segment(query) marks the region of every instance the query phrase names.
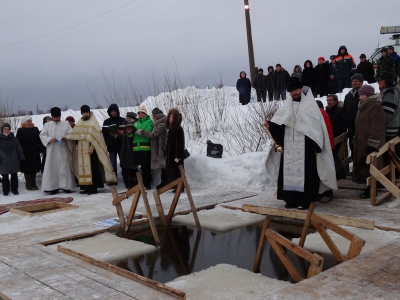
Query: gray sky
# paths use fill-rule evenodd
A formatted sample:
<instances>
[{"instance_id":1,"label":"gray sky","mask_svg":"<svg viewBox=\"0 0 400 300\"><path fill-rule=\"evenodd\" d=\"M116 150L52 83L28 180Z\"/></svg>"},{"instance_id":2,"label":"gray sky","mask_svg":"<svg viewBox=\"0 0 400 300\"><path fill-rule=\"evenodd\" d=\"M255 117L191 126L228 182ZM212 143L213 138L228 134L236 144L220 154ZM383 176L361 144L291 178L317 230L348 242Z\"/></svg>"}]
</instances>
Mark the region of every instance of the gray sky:
<instances>
[{"instance_id":1,"label":"gray sky","mask_svg":"<svg viewBox=\"0 0 400 300\"><path fill-rule=\"evenodd\" d=\"M36 102L43 111L54 105L76 109L85 103L95 107L90 91L103 106L107 106L104 96L110 96L103 75L114 82L118 90L131 84L144 96L150 94L146 79L152 84L153 73L161 89L163 89L166 69L171 74L176 73L176 65L184 87L194 82L199 87L214 86L221 78L225 85L234 86L241 70L249 72L245 20L242 0L204 0L200 1L158 0L58 0L0 0L0 37L0 92L2 102L13 100L14 110L21 109L36 112ZM329 57L337 52L340 45L345 45L358 62L360 53L370 54L380 42L386 42L390 35L379 35L380 26L400 25L399 12L400 4L399 0L387 0L379 3L371 0L347 0L327 1L319 0L285 1L249 0L256 66L264 68L279 63L291 73L295 64L303 66L304 60L311 59L315 64L319 56Z\"/></svg>"}]
</instances>

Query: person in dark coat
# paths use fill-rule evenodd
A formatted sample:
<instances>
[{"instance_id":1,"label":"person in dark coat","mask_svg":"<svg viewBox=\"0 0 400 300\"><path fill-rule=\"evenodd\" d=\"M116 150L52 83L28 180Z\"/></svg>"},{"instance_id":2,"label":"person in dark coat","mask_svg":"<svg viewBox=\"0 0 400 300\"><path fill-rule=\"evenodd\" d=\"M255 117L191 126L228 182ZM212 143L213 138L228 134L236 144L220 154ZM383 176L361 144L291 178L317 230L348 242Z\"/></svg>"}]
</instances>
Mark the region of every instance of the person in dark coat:
<instances>
[{"instance_id":1,"label":"person in dark coat","mask_svg":"<svg viewBox=\"0 0 400 300\"><path fill-rule=\"evenodd\" d=\"M6 196L10 193L10 182L9 175L11 175L11 192L15 195L19 195L18 188L18 178L17 174L20 170L20 162L25 159L22 149L18 141L14 135L11 131L11 127L8 123L3 123L0 128L1 129L0 138L0 173L2 176L2 181L3 195Z\"/></svg>"},{"instance_id":2,"label":"person in dark coat","mask_svg":"<svg viewBox=\"0 0 400 300\"><path fill-rule=\"evenodd\" d=\"M359 98L358 91L363 84L363 78L361 74L356 73L352 76L351 81L352 88L345 97L344 102L343 108L342 108L347 128L349 144L351 151L352 159L354 154L353 139L355 132L355 120L358 109Z\"/></svg>"},{"instance_id":3,"label":"person in dark coat","mask_svg":"<svg viewBox=\"0 0 400 300\"><path fill-rule=\"evenodd\" d=\"M396 67L394 59L389 55L388 54L387 47L386 49L385 47L381 49L381 56L379 59L377 63L377 68L375 76L376 79L380 78L380 76L382 72L395 73L396 71Z\"/></svg>"},{"instance_id":4,"label":"person in dark coat","mask_svg":"<svg viewBox=\"0 0 400 300\"><path fill-rule=\"evenodd\" d=\"M253 88L257 89L256 90L257 96L257 101L260 102L266 102L267 84L266 76L263 75L263 70L261 67L259 70L258 68L258 73L253 82Z\"/></svg>"},{"instance_id":5,"label":"person in dark coat","mask_svg":"<svg viewBox=\"0 0 400 300\"><path fill-rule=\"evenodd\" d=\"M338 89L337 72L334 63L334 61L336 57L336 55L331 55L330 58L331 62L329 64L330 75L329 86L329 93L331 94L335 94L339 92Z\"/></svg>"},{"instance_id":6,"label":"person in dark coat","mask_svg":"<svg viewBox=\"0 0 400 300\"><path fill-rule=\"evenodd\" d=\"M342 101L338 101L338 98L336 94L328 94L327 99L327 101L326 112L330 119L333 132L333 138L335 138L346 132L346 123L343 112L342 107L343 107L343 103ZM339 144L333 149L337 152L340 148L340 144Z\"/></svg>"},{"instance_id":7,"label":"person in dark coat","mask_svg":"<svg viewBox=\"0 0 400 300\"><path fill-rule=\"evenodd\" d=\"M388 55L392 57L395 63L395 67L396 67L395 73L396 77L400 77L400 56L394 51L394 47L393 46L389 46L387 47L388 53Z\"/></svg>"},{"instance_id":8,"label":"person in dark coat","mask_svg":"<svg viewBox=\"0 0 400 300\"><path fill-rule=\"evenodd\" d=\"M303 70L301 82L302 82L303 86L307 86L312 90L313 94L315 89L314 83L315 77L314 72L314 68L312 63L311 60L306 60L304 63L304 68Z\"/></svg>"},{"instance_id":9,"label":"person in dark coat","mask_svg":"<svg viewBox=\"0 0 400 300\"><path fill-rule=\"evenodd\" d=\"M319 57L318 60L318 64L315 68L314 72L315 78L315 87L314 96L317 97L317 96L322 97L327 95L329 91L329 84L330 74L329 65L325 64L325 58L323 57Z\"/></svg>"},{"instance_id":10,"label":"person in dark coat","mask_svg":"<svg viewBox=\"0 0 400 300\"><path fill-rule=\"evenodd\" d=\"M286 82L289 80L290 76L288 72L283 68L282 69L281 64L277 64L275 68L274 75L274 99L277 100L281 100L279 99L285 100L286 98Z\"/></svg>"},{"instance_id":11,"label":"person in dark coat","mask_svg":"<svg viewBox=\"0 0 400 300\"><path fill-rule=\"evenodd\" d=\"M137 121L137 114L133 112L129 112L125 115L128 121L125 125L125 132L121 138L121 148L119 154L120 162L120 166L122 170L122 174L125 187L129 189L137 185L138 183L136 173L138 170L138 166L134 162L133 142L134 134L136 129L132 124Z\"/></svg>"},{"instance_id":12,"label":"person in dark coat","mask_svg":"<svg viewBox=\"0 0 400 300\"><path fill-rule=\"evenodd\" d=\"M273 79L274 70L273 66L269 66L268 69L268 74L266 75L267 89L269 102L273 100L274 88L274 81L273 83L274 77Z\"/></svg>"},{"instance_id":13,"label":"person in dark coat","mask_svg":"<svg viewBox=\"0 0 400 300\"><path fill-rule=\"evenodd\" d=\"M374 83L375 81L375 77L374 79L375 73L372 63L367 60L366 61L366 56L365 54L361 54L360 57L360 62L357 67L357 73L361 74L363 76L364 80L368 81L368 83Z\"/></svg>"},{"instance_id":14,"label":"person in dark coat","mask_svg":"<svg viewBox=\"0 0 400 300\"><path fill-rule=\"evenodd\" d=\"M123 130L119 130L120 125L124 124L125 119L120 116L119 108L117 104L111 104L108 109L107 112L109 116L105 121L104 119L102 131L109 155L111 163L113 167L115 175L116 175L118 179L117 171L117 155L120 151L122 139L121 136L123 134Z\"/></svg>"},{"instance_id":15,"label":"person in dark coat","mask_svg":"<svg viewBox=\"0 0 400 300\"><path fill-rule=\"evenodd\" d=\"M381 99L379 94L376 94L373 87L369 85L363 85L358 91L360 103L355 122L354 152L352 182L366 182L366 180L370 175L370 166L366 162L366 156L373 152L378 152L385 142L385 116L384 111L381 105ZM383 166L383 156L379 156L376 161L376 167L380 170ZM361 198L370 198L370 191L369 186L363 193L359 193Z\"/></svg>"},{"instance_id":16,"label":"person in dark coat","mask_svg":"<svg viewBox=\"0 0 400 300\"><path fill-rule=\"evenodd\" d=\"M166 165L169 183L181 177L180 173L179 166L184 164L183 157L185 145L185 140L183 128L181 126L182 119L182 115L178 109L172 108L168 113L166 119L166 126L168 130L167 142L167 146Z\"/></svg>"},{"instance_id":17,"label":"person in dark coat","mask_svg":"<svg viewBox=\"0 0 400 300\"><path fill-rule=\"evenodd\" d=\"M350 88L351 86L351 79L352 69L357 67L354 59L352 55L348 53L346 46L340 46L336 57L334 62L337 72L338 83L339 93L340 91L341 93L344 88Z\"/></svg>"},{"instance_id":18,"label":"person in dark coat","mask_svg":"<svg viewBox=\"0 0 400 300\"><path fill-rule=\"evenodd\" d=\"M38 128L33 125L31 116L26 116L21 118L21 127L17 131L16 137L20 144L24 154L25 160L20 161L20 171L24 173L25 181L25 185L27 190L37 190L39 189L36 183L36 173L40 171L41 169L40 150L43 145L41 141L39 136L39 132Z\"/></svg>"},{"instance_id":19,"label":"person in dark coat","mask_svg":"<svg viewBox=\"0 0 400 300\"><path fill-rule=\"evenodd\" d=\"M300 65L295 65L294 69L293 70L293 74L292 72L291 77L295 77L299 78L300 82L302 78L302 69Z\"/></svg>"},{"instance_id":20,"label":"person in dark coat","mask_svg":"<svg viewBox=\"0 0 400 300\"><path fill-rule=\"evenodd\" d=\"M237 91L238 89L239 95L239 102L243 105L245 105L249 103L250 102L251 88L251 84L250 80L246 77L246 72L242 71L240 73L240 77L237 81L236 86Z\"/></svg>"}]
</instances>

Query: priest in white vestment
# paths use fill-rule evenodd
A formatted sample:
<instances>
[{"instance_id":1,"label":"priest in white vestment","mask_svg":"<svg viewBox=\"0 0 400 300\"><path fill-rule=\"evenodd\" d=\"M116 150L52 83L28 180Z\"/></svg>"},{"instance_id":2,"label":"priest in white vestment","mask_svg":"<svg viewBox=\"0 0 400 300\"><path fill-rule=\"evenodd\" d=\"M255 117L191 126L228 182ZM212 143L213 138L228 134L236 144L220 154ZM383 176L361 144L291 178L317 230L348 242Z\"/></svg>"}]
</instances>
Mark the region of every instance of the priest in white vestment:
<instances>
[{"instance_id":1,"label":"priest in white vestment","mask_svg":"<svg viewBox=\"0 0 400 300\"><path fill-rule=\"evenodd\" d=\"M70 150L66 137L72 129L68 121L61 121L61 109L57 107L53 107L51 110L51 116L53 117L53 121L45 123L41 132L40 133L40 138L47 151L46 161L43 173L41 189L45 192L47 192L53 195L58 194L60 189L67 193L71 193L71 189L76 186L72 169Z\"/></svg>"},{"instance_id":2,"label":"priest in white vestment","mask_svg":"<svg viewBox=\"0 0 400 300\"><path fill-rule=\"evenodd\" d=\"M274 151L275 147L271 148L266 164L267 169L270 174L278 183L277 198L286 202L285 208L293 208L308 209L311 202L317 201L318 195L327 190L333 190L337 189L336 175L331 147L327 130L323 117L311 92L304 88L298 78L291 77L286 86L290 96L276 112L271 121L267 121L265 125L269 130L274 141L282 147L283 153Z\"/></svg>"}]
</instances>

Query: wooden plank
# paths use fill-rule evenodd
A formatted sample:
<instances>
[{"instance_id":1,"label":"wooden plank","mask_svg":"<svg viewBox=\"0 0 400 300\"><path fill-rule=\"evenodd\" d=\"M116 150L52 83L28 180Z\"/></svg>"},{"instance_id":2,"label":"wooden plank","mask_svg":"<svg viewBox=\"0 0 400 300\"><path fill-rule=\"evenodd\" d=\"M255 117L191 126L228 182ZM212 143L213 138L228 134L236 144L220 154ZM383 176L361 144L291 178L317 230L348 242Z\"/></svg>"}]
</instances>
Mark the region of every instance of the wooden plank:
<instances>
[{"instance_id":1,"label":"wooden plank","mask_svg":"<svg viewBox=\"0 0 400 300\"><path fill-rule=\"evenodd\" d=\"M304 246L305 241L309 225L311 216L312 215L314 211L315 205L314 203L311 203L308 211L306 217L305 221L300 238L298 245L303 248Z\"/></svg>"},{"instance_id":2,"label":"wooden plank","mask_svg":"<svg viewBox=\"0 0 400 300\"><path fill-rule=\"evenodd\" d=\"M379 171L379 170L372 165L370 165L370 174L374 177L389 191L397 198L400 199L400 190L388 179L382 174ZM372 196L372 192L371 190L371 194Z\"/></svg>"},{"instance_id":3,"label":"wooden plank","mask_svg":"<svg viewBox=\"0 0 400 300\"><path fill-rule=\"evenodd\" d=\"M115 204L114 204L116 208L118 218L119 218L120 223L120 227L123 232L125 229L125 218L121 203L119 202ZM110 185L110 190L114 199L118 197L118 192L116 188L116 186L112 185L111 187Z\"/></svg>"},{"instance_id":4,"label":"wooden plank","mask_svg":"<svg viewBox=\"0 0 400 300\"><path fill-rule=\"evenodd\" d=\"M390 170L390 166L389 165L385 167L378 171L381 173L384 175L385 175L389 174ZM369 186L371 185L371 176L369 176L366 181L366 185Z\"/></svg>"},{"instance_id":5,"label":"wooden plank","mask_svg":"<svg viewBox=\"0 0 400 300\"><path fill-rule=\"evenodd\" d=\"M167 225L164 210L161 201L160 195L158 190L157 190L153 192L153 196L156 204L156 209L157 207L158 214L161 224L163 224L165 226Z\"/></svg>"},{"instance_id":6,"label":"wooden plank","mask_svg":"<svg viewBox=\"0 0 400 300\"><path fill-rule=\"evenodd\" d=\"M63 247L58 244L57 250L63 253L70 255L97 266L101 267L114 273L127 278L133 280L149 287L177 298L178 299L186 299L186 294L183 292L167 286L163 284L153 280L144 277L133 273L110 264L99 260L81 253Z\"/></svg>"},{"instance_id":7,"label":"wooden plank","mask_svg":"<svg viewBox=\"0 0 400 300\"><path fill-rule=\"evenodd\" d=\"M384 154L387 150L388 151L390 143L393 142L393 145L395 145L400 142L400 138L399 135L383 145L379 150L379 152L375 152L370 154L367 156L366 163L369 164L371 163L373 157L375 157L377 158Z\"/></svg>"},{"instance_id":8,"label":"wooden plank","mask_svg":"<svg viewBox=\"0 0 400 300\"><path fill-rule=\"evenodd\" d=\"M314 222L317 222L323 226L331 230L345 238L350 241L353 237L355 235L345 229L329 221L317 214L313 214L311 218Z\"/></svg>"},{"instance_id":9,"label":"wooden plank","mask_svg":"<svg viewBox=\"0 0 400 300\"><path fill-rule=\"evenodd\" d=\"M158 234L155 224L151 209L149 204L146 191L144 186L142 177L140 173L138 171L137 174L137 180L138 180L142 195L143 200L147 214L147 219L148 217L149 222L153 235L156 245L158 245L160 244L160 240Z\"/></svg>"},{"instance_id":10,"label":"wooden plank","mask_svg":"<svg viewBox=\"0 0 400 300\"><path fill-rule=\"evenodd\" d=\"M253 205L243 204L242 209L243 211L261 214L266 215L277 216L296 219L305 220L307 214L305 211L297 210L290 210L279 208L265 207ZM358 218L341 216L319 213L319 217L320 216L329 221L333 223L338 225L342 225L373 230L375 227L375 221Z\"/></svg>"},{"instance_id":11,"label":"wooden plank","mask_svg":"<svg viewBox=\"0 0 400 300\"><path fill-rule=\"evenodd\" d=\"M270 238L268 238L268 240L271 246L275 251L278 256L284 265L288 272L292 278L296 283L301 281L303 279L302 278L293 264L288 257L282 246L277 243L274 239Z\"/></svg>"},{"instance_id":12,"label":"wooden plank","mask_svg":"<svg viewBox=\"0 0 400 300\"><path fill-rule=\"evenodd\" d=\"M141 192L139 189L134 195L133 201L132 201L126 224L126 227L124 228L125 232L125 235L127 235L129 231L133 221L134 217L134 215L136 211L141 194Z\"/></svg>"},{"instance_id":13,"label":"wooden plank","mask_svg":"<svg viewBox=\"0 0 400 300\"><path fill-rule=\"evenodd\" d=\"M274 231L271 229L267 229L265 234L269 241L272 239L272 240L276 241L281 245L291 251L295 254L305 259L309 262L318 265L321 263L318 258L305 249L300 247L296 244L291 241L290 241L278 233Z\"/></svg>"},{"instance_id":14,"label":"wooden plank","mask_svg":"<svg viewBox=\"0 0 400 300\"><path fill-rule=\"evenodd\" d=\"M312 222L315 228L316 228L320 235L323 239L335 258L337 262L343 262L346 260L345 259L336 245L332 240L326 231L324 227L317 222L315 222L312 218Z\"/></svg>"},{"instance_id":15,"label":"wooden plank","mask_svg":"<svg viewBox=\"0 0 400 300\"><path fill-rule=\"evenodd\" d=\"M313 276L317 275L321 272L323 267L323 263L324 259L319 254L315 253L312 254L318 257L322 260L322 263L320 265L310 264L309 269L307 275L307 279L312 277Z\"/></svg>"},{"instance_id":16,"label":"wooden plank","mask_svg":"<svg viewBox=\"0 0 400 300\"><path fill-rule=\"evenodd\" d=\"M345 142L347 142L348 137L348 133L346 132L335 138L334 139L334 144L335 146L340 143Z\"/></svg>"},{"instance_id":17,"label":"wooden plank","mask_svg":"<svg viewBox=\"0 0 400 300\"><path fill-rule=\"evenodd\" d=\"M15 214L32 217L34 216L38 216L46 214L79 208L79 206L66 203L58 202L49 202L47 203L39 204L28 206L11 208L9 212ZM34 212L36 211L41 211L39 212Z\"/></svg>"},{"instance_id":18,"label":"wooden plank","mask_svg":"<svg viewBox=\"0 0 400 300\"><path fill-rule=\"evenodd\" d=\"M176 188L179 182L181 182L181 178L179 178L170 183L158 190L159 194L162 194L167 191L171 189L172 189Z\"/></svg>"},{"instance_id":19,"label":"wooden plank","mask_svg":"<svg viewBox=\"0 0 400 300\"><path fill-rule=\"evenodd\" d=\"M253 266L253 271L257 273L261 272L260 271L260 267L264 251L266 242L267 240L265 234L266 229L270 227L271 220L267 216L263 222L262 230L261 232L259 241L255 258Z\"/></svg>"},{"instance_id":20,"label":"wooden plank","mask_svg":"<svg viewBox=\"0 0 400 300\"><path fill-rule=\"evenodd\" d=\"M181 175L184 185L185 186L187 195L191 209L195 222L197 230L201 232L201 228L199 220L192 196L190 187L188 183L184 169L182 165L179 166L179 167Z\"/></svg>"},{"instance_id":21,"label":"wooden plank","mask_svg":"<svg viewBox=\"0 0 400 300\"><path fill-rule=\"evenodd\" d=\"M176 189L173 200L170 207L167 217L167 223L168 225L171 221L175 211L181 194L180 191L182 190L183 186L182 180L181 179L176 188Z\"/></svg>"},{"instance_id":22,"label":"wooden plank","mask_svg":"<svg viewBox=\"0 0 400 300\"><path fill-rule=\"evenodd\" d=\"M349 248L346 258L348 260L360 255L362 249L366 242L366 241L354 235Z\"/></svg>"}]
</instances>

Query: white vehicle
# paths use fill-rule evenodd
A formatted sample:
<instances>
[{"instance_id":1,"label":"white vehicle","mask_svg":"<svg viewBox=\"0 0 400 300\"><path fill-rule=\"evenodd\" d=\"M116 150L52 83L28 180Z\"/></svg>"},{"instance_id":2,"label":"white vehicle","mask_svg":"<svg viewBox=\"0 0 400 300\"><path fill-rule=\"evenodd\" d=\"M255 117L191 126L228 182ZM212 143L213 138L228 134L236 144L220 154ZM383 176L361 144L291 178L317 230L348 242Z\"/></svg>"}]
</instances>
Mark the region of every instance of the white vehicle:
<instances>
[{"instance_id":1,"label":"white vehicle","mask_svg":"<svg viewBox=\"0 0 400 300\"><path fill-rule=\"evenodd\" d=\"M370 55L368 60L374 65L374 68L376 68L377 63L379 59L381 56L381 49L385 47L392 46L394 47L394 51L398 53L400 56L400 26L382 26L380 30L380 34L394 34L389 39L389 41L388 41L374 50L374 52Z\"/></svg>"}]
</instances>

